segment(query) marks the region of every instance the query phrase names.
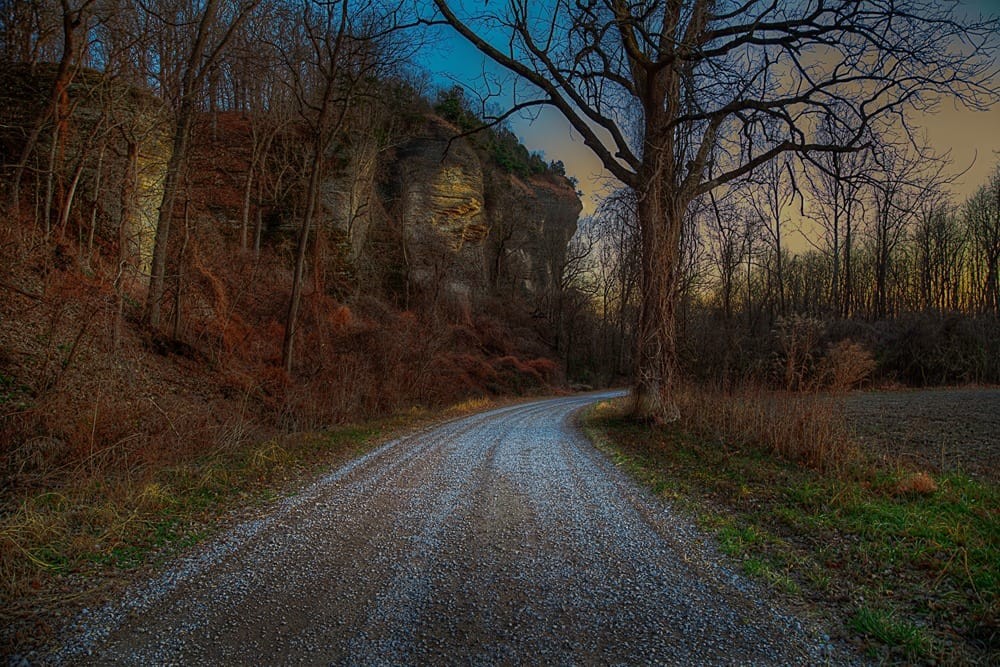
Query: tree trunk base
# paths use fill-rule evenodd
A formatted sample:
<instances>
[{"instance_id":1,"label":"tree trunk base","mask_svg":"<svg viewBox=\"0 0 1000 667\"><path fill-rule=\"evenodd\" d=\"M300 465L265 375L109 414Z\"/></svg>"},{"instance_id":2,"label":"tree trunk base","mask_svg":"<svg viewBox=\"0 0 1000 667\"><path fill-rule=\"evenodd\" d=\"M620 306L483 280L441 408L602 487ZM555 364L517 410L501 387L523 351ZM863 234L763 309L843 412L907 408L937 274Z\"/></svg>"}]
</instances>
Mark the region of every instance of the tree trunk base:
<instances>
[{"instance_id":1,"label":"tree trunk base","mask_svg":"<svg viewBox=\"0 0 1000 667\"><path fill-rule=\"evenodd\" d=\"M677 422L680 418L680 412L674 400L658 387L642 387L633 388L633 395L632 418L638 421L642 421L660 425Z\"/></svg>"}]
</instances>

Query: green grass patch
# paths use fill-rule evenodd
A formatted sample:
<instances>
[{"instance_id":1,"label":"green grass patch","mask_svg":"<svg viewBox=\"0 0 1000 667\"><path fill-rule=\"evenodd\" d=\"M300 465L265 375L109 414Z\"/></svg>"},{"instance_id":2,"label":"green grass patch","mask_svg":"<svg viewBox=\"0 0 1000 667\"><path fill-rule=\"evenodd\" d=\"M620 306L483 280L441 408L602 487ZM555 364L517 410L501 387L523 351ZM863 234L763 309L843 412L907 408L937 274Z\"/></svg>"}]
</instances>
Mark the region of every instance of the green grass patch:
<instances>
[{"instance_id":1,"label":"green grass patch","mask_svg":"<svg viewBox=\"0 0 1000 667\"><path fill-rule=\"evenodd\" d=\"M908 658L916 658L929 655L932 642L921 628L910 622L898 619L892 612L864 607L858 610L850 619L849 624L852 629L861 634L877 640L886 645L902 649Z\"/></svg>"},{"instance_id":2,"label":"green grass patch","mask_svg":"<svg viewBox=\"0 0 1000 667\"><path fill-rule=\"evenodd\" d=\"M885 660L985 661L998 650L996 632L1000 594L1000 524L998 487L957 473L934 478L904 470L885 470L876 462L861 460L835 470L820 471L766 452L685 432L678 426L657 427L633 422L614 406L602 405L591 411L585 419L588 432L613 461L661 496L669 488L678 497L676 505L691 515L701 527L715 534L721 551L738 562L742 572L810 605L833 626L841 626L860 647L869 647Z\"/></svg>"},{"instance_id":3,"label":"green grass patch","mask_svg":"<svg viewBox=\"0 0 1000 667\"><path fill-rule=\"evenodd\" d=\"M761 543L763 538L759 530L755 526L751 525L740 527L730 525L719 529L717 533L722 551L728 555L733 556L738 556L747 553L751 550L753 546Z\"/></svg>"}]
</instances>

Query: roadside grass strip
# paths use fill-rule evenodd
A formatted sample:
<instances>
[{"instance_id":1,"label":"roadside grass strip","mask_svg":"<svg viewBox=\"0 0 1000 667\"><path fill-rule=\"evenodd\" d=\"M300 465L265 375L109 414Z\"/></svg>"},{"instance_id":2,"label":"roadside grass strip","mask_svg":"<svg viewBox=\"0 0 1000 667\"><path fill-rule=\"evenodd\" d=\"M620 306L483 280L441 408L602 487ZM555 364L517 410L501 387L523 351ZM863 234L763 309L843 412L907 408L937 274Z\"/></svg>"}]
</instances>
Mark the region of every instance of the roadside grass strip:
<instances>
[{"instance_id":1,"label":"roadside grass strip","mask_svg":"<svg viewBox=\"0 0 1000 667\"><path fill-rule=\"evenodd\" d=\"M715 534L720 551L737 562L743 573L760 580L805 609L838 635L878 660L992 663L1000 657L998 622L1000 607L1000 488L958 473L935 477L905 469L888 469L877 461L860 457L847 466L821 471L770 452L685 432L682 426L652 426L627 419L622 401L596 405L584 418L589 436L614 462L655 493L694 517L703 528Z\"/></svg>"}]
</instances>

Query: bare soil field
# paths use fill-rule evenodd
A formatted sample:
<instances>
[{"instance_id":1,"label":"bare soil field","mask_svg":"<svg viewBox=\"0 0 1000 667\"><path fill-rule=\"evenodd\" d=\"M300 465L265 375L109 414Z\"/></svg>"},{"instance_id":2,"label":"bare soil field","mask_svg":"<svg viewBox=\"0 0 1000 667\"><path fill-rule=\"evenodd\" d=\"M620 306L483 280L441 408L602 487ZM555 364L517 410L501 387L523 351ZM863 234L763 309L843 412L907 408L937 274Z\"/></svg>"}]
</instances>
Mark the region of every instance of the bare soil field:
<instances>
[{"instance_id":1,"label":"bare soil field","mask_svg":"<svg viewBox=\"0 0 1000 667\"><path fill-rule=\"evenodd\" d=\"M844 402L845 413L863 444L890 460L894 460L905 466L936 473L960 471L993 483L1000 482L1000 388L968 387L862 392L849 395Z\"/></svg>"}]
</instances>

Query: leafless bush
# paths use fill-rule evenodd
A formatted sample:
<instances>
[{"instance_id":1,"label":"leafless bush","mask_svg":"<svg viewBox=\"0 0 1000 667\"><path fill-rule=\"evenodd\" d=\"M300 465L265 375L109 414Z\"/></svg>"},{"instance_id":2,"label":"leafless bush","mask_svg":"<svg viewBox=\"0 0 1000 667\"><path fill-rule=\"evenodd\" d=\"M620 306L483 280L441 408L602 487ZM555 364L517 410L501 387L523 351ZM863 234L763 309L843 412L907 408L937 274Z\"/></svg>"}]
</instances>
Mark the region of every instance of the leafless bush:
<instances>
[{"instance_id":1,"label":"leafless bush","mask_svg":"<svg viewBox=\"0 0 1000 667\"><path fill-rule=\"evenodd\" d=\"M803 390L809 387L815 372L818 345L823 332L823 323L818 319L797 315L778 319L775 333L778 349L775 365L783 387L789 391Z\"/></svg>"},{"instance_id":2,"label":"leafless bush","mask_svg":"<svg viewBox=\"0 0 1000 667\"><path fill-rule=\"evenodd\" d=\"M819 382L825 387L835 391L845 391L856 387L870 378L877 365L873 355L862 345L848 339L832 344L819 364L818 375Z\"/></svg>"}]
</instances>

